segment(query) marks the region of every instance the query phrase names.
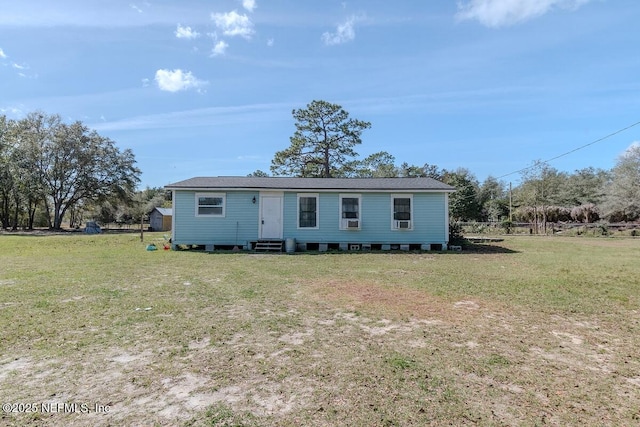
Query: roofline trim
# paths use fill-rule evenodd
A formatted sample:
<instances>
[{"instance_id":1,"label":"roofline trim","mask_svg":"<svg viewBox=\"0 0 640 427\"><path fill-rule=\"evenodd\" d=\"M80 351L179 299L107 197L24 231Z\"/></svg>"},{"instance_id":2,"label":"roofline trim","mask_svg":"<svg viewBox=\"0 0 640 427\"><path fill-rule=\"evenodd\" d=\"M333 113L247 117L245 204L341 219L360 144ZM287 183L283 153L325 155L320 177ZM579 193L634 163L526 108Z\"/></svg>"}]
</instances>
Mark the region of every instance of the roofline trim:
<instances>
[{"instance_id":1,"label":"roofline trim","mask_svg":"<svg viewBox=\"0 0 640 427\"><path fill-rule=\"evenodd\" d=\"M366 193L386 192L407 193L421 192L426 193L452 193L456 191L455 189L449 189L419 188L411 189L389 188L370 189L354 188L289 188L267 187L186 187L169 186L163 187L167 189L177 191L264 191L297 192L324 192L322 193L333 192Z\"/></svg>"}]
</instances>

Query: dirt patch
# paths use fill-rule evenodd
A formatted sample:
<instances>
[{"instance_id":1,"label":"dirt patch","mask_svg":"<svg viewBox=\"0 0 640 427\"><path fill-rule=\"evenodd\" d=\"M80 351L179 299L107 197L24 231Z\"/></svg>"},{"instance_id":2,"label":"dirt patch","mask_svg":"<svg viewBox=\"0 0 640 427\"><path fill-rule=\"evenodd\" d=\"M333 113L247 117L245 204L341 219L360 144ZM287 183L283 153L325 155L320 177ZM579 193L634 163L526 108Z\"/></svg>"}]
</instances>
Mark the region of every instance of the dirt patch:
<instances>
[{"instance_id":1,"label":"dirt patch","mask_svg":"<svg viewBox=\"0 0 640 427\"><path fill-rule=\"evenodd\" d=\"M161 333L150 338L140 331L135 342L118 347L82 349L63 358L39 359L31 354L0 362L0 388L13 391L11 396L0 393L4 400L97 403L109 406L109 414L52 414L37 420L19 416L1 420L20 425L156 425L160 426L219 425L230 419L229 425L429 425L434 419L456 425L588 425L602 420L602 413L610 417L601 424L614 425L633 420L630 408L640 403L639 364L634 347L618 337L614 327L598 319L509 309L475 298L443 299L424 291L402 287L332 280L310 284L300 295L285 302L269 298L257 304L243 300L224 306L203 308L200 317L211 320L195 329L181 329L180 342L162 342ZM176 312L172 322L183 318ZM182 279L175 286L184 290ZM150 320L139 320L141 328ZM162 332L161 322L153 325Z\"/></svg>"},{"instance_id":2,"label":"dirt patch","mask_svg":"<svg viewBox=\"0 0 640 427\"><path fill-rule=\"evenodd\" d=\"M252 324L251 331L235 331L224 342L206 334L182 347L111 349L104 354L85 353L72 363L53 360L34 363L25 357L0 363L0 381L5 385L19 381L32 392L16 399L31 399L39 395L57 402L94 402L110 406L109 414L54 414L49 417L50 425L104 425L142 423L146 425L188 425L212 407L222 408L218 414L245 420L260 419L259 425L283 425L297 421L311 425L339 424L345 420L371 419L377 407L401 409L416 399L428 408L448 406L458 414L473 413L477 424L521 424L533 420L529 409L540 408L548 424L577 425L555 414L552 408L596 406L595 413L609 403L598 403L605 388L617 383L622 398L640 401L640 380L636 375L620 376L616 352L630 350L608 341L604 328L589 321L553 316L544 322L519 314L491 311L483 304L463 300L457 305L432 299L429 309L424 308L425 295L414 293L424 300L417 304L406 297L394 300L391 288L375 292L351 286L334 286L349 303L369 308L385 303L401 311L407 305L431 318L403 318L400 311L392 318L335 309L321 310L303 316L298 310L266 308L262 323ZM239 325L256 314L244 306L233 306L225 313ZM415 426L428 422L429 410L424 409L425 418L416 418ZM506 332L523 338L519 344L505 338ZM595 417L587 412L581 419L587 423ZM461 328L455 317L466 324ZM464 418L452 418L464 424ZM389 407L388 399L397 401Z\"/></svg>"},{"instance_id":3,"label":"dirt patch","mask_svg":"<svg viewBox=\"0 0 640 427\"><path fill-rule=\"evenodd\" d=\"M314 334L313 329L309 329L301 332L296 332L283 335L278 339L281 341L287 343L291 345L300 345L304 344L306 340Z\"/></svg>"},{"instance_id":4,"label":"dirt patch","mask_svg":"<svg viewBox=\"0 0 640 427\"><path fill-rule=\"evenodd\" d=\"M188 348L192 350L197 349L203 349L207 348L210 344L210 339L209 337L205 337L205 338L197 340L192 341L188 344Z\"/></svg>"},{"instance_id":5,"label":"dirt patch","mask_svg":"<svg viewBox=\"0 0 640 427\"><path fill-rule=\"evenodd\" d=\"M477 302L471 301L458 301L453 304L453 307L457 309L476 310L480 308L480 307Z\"/></svg>"},{"instance_id":6,"label":"dirt patch","mask_svg":"<svg viewBox=\"0 0 640 427\"><path fill-rule=\"evenodd\" d=\"M385 286L372 283L347 282L332 280L325 282L315 282L310 284L313 293L320 301L329 301L347 310L371 312L393 320L410 318L417 319L435 319L442 321L459 323L472 320L479 316L491 315L494 311L500 312L503 308L500 304L477 300L463 300L453 302L433 295L426 291L409 288L401 285Z\"/></svg>"},{"instance_id":7,"label":"dirt patch","mask_svg":"<svg viewBox=\"0 0 640 427\"><path fill-rule=\"evenodd\" d=\"M330 301L344 306L348 309L357 310L369 310L388 315L393 318L404 317L428 318L433 317L444 317L451 309L451 304L426 292L407 288L399 285L394 287L382 286L370 283L347 282L334 280L323 282L316 282L309 284L317 298Z\"/></svg>"},{"instance_id":8,"label":"dirt patch","mask_svg":"<svg viewBox=\"0 0 640 427\"><path fill-rule=\"evenodd\" d=\"M27 370L30 365L30 361L25 358L19 358L17 359L13 359L7 360L0 362L0 381L4 379L10 375L20 375L23 371Z\"/></svg>"}]
</instances>

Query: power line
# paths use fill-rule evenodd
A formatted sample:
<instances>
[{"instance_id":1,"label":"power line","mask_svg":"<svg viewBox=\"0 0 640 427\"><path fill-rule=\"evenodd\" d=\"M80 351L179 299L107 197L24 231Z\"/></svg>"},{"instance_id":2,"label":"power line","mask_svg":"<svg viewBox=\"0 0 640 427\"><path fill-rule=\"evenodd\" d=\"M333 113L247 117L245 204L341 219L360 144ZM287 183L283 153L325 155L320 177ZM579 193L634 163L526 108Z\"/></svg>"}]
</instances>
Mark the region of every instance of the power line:
<instances>
[{"instance_id":1,"label":"power line","mask_svg":"<svg viewBox=\"0 0 640 427\"><path fill-rule=\"evenodd\" d=\"M632 124L591 142L559 155L549 159L542 161L542 163L548 163L552 161L568 155L578 151L614 136L636 126L640 124L640 121ZM497 178L497 180L508 176L526 171L535 167L537 165L532 165L513 172L508 173Z\"/></svg>"},{"instance_id":2,"label":"power line","mask_svg":"<svg viewBox=\"0 0 640 427\"><path fill-rule=\"evenodd\" d=\"M613 136L623 132L640 124L640 121L637 122L591 142L559 155L549 159L541 162L542 163L547 163L557 159L568 155L592 145L607 139ZM508 176L526 171L537 166L535 165L530 166L517 170L495 178L497 180L501 179ZM475 194L471 194L459 200L462 201L474 198L478 195ZM509 192L511 198L511 189Z\"/></svg>"}]
</instances>

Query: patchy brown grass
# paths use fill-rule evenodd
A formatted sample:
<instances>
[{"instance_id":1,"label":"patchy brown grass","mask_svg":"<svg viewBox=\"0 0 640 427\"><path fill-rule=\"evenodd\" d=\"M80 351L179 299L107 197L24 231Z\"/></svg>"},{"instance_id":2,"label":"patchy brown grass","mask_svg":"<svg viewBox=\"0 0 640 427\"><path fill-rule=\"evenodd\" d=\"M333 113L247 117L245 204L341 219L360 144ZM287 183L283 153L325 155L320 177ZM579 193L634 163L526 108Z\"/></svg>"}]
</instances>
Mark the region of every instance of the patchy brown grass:
<instances>
[{"instance_id":1,"label":"patchy brown grass","mask_svg":"<svg viewBox=\"0 0 640 427\"><path fill-rule=\"evenodd\" d=\"M317 294L318 298L328 300L335 304L344 306L346 310L374 312L394 318L442 316L448 309L447 304L440 298L430 295L424 291L408 288L403 286L385 287L367 282L344 282L331 279L310 284L311 289Z\"/></svg>"},{"instance_id":2,"label":"patchy brown grass","mask_svg":"<svg viewBox=\"0 0 640 427\"><path fill-rule=\"evenodd\" d=\"M343 254L276 256L143 251L147 243L162 236L150 234L143 244L134 236L62 236L34 237L0 236L0 323L0 403L62 405L60 411L0 413L0 424L14 426L157 425L161 426L508 425L631 425L640 423L640 333L638 268L639 240L614 240L513 238L494 246L460 254Z\"/></svg>"}]
</instances>

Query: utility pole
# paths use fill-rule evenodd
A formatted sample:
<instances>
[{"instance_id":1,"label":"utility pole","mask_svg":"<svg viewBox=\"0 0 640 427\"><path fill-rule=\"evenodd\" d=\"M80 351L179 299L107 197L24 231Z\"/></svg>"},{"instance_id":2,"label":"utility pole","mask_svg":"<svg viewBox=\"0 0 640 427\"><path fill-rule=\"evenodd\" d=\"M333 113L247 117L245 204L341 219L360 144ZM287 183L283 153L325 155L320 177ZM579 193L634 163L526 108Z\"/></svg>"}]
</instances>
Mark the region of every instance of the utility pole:
<instances>
[{"instance_id":1,"label":"utility pole","mask_svg":"<svg viewBox=\"0 0 640 427\"><path fill-rule=\"evenodd\" d=\"M509 222L512 222L512 184L510 181L509 186Z\"/></svg>"}]
</instances>

